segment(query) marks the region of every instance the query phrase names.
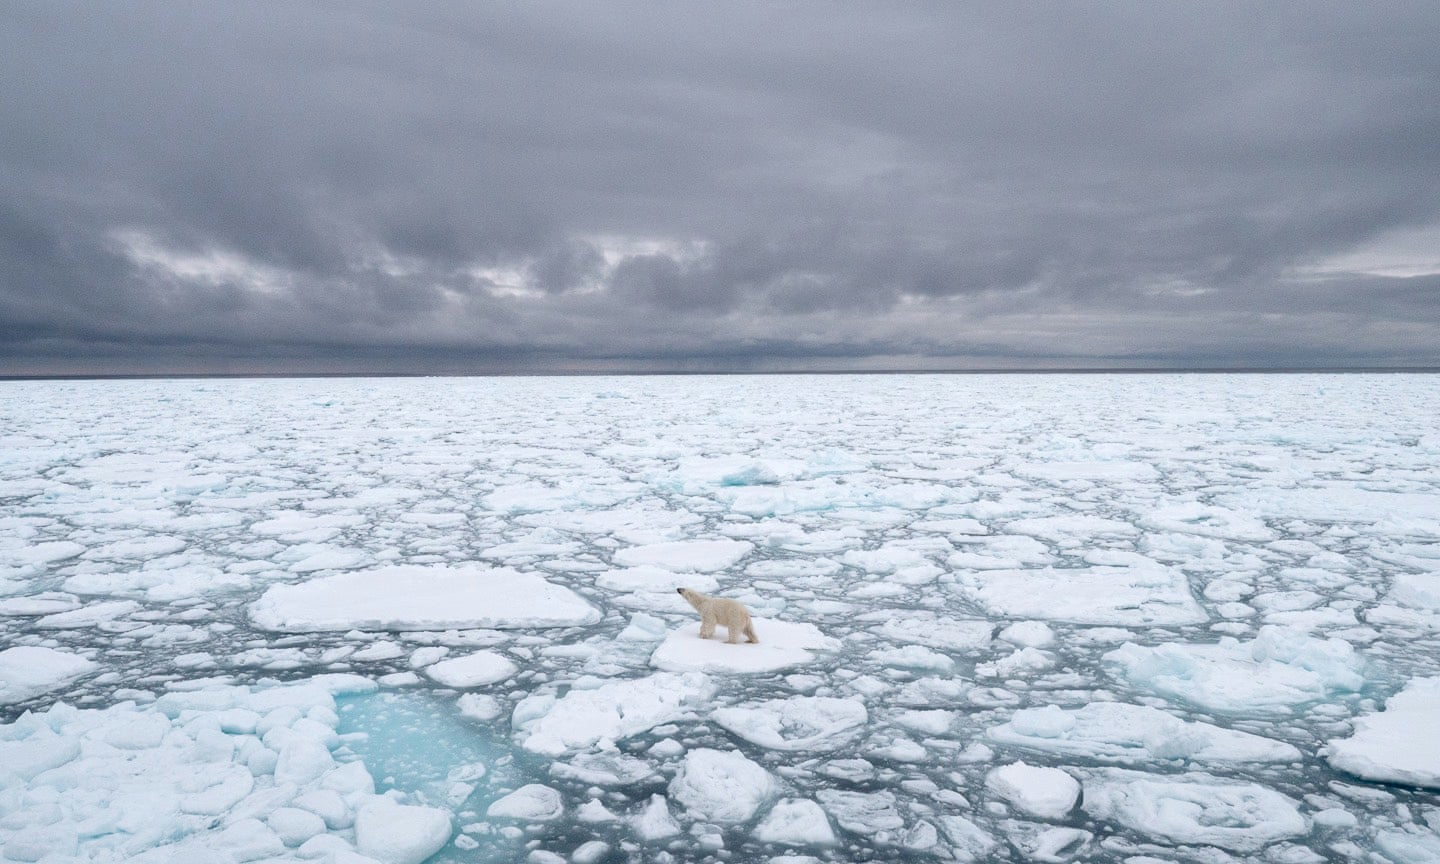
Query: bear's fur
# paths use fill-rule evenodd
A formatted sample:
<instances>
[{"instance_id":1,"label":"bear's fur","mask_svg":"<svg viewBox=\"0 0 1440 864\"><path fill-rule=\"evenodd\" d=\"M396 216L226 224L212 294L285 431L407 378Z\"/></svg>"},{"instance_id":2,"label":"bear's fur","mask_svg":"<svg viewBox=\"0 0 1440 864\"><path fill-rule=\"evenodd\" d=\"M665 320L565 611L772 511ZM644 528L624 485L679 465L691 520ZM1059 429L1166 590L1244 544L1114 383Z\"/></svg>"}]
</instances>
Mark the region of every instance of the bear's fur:
<instances>
[{"instance_id":1,"label":"bear's fur","mask_svg":"<svg viewBox=\"0 0 1440 864\"><path fill-rule=\"evenodd\" d=\"M709 639L714 633L717 624L727 628L727 644L739 644L739 635L743 633L749 643L759 643L748 611L744 605L735 600L710 596L688 588L676 588L677 592L693 607L701 614L700 638Z\"/></svg>"}]
</instances>

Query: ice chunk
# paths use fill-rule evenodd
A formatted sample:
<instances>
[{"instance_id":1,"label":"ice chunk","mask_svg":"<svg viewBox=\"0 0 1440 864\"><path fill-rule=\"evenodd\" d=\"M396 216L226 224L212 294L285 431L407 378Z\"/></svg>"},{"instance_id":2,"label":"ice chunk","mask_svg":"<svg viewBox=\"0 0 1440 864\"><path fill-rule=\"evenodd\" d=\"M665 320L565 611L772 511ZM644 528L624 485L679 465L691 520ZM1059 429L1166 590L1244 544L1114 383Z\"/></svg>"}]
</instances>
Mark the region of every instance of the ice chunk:
<instances>
[{"instance_id":1,"label":"ice chunk","mask_svg":"<svg viewBox=\"0 0 1440 864\"><path fill-rule=\"evenodd\" d=\"M761 842L797 846L820 845L833 845L837 840L824 809L812 799L788 798L776 803L755 830L754 837Z\"/></svg>"},{"instance_id":2,"label":"ice chunk","mask_svg":"<svg viewBox=\"0 0 1440 864\"><path fill-rule=\"evenodd\" d=\"M116 600L89 604L70 611L55 613L41 617L30 625L35 628L56 630L91 627L125 617L140 610L140 603L129 600Z\"/></svg>"},{"instance_id":3,"label":"ice chunk","mask_svg":"<svg viewBox=\"0 0 1440 864\"><path fill-rule=\"evenodd\" d=\"M1074 710L1063 710L1055 705L1017 711L1009 722L989 728L987 735L994 742L1026 749L1119 764L1138 764L1153 761L1184 760L1197 762L1243 764L1300 760L1301 752L1287 743L1235 730L1229 730L1201 722L1188 722L1153 707L1121 703L1096 702Z\"/></svg>"},{"instance_id":4,"label":"ice chunk","mask_svg":"<svg viewBox=\"0 0 1440 864\"><path fill-rule=\"evenodd\" d=\"M441 849L449 840L452 829L450 813L436 808L402 805L385 798L377 798L359 810L355 822L356 847L360 854L391 864L419 864Z\"/></svg>"},{"instance_id":5,"label":"ice chunk","mask_svg":"<svg viewBox=\"0 0 1440 864\"><path fill-rule=\"evenodd\" d=\"M1228 637L1215 644L1167 643L1150 648L1128 643L1104 655L1104 661L1119 671L1132 685L1216 711L1278 715L1289 714L1296 706L1330 697L1336 693L1358 691L1363 684L1362 663L1349 644L1337 639L1319 639L1297 629L1266 625L1252 642L1242 643Z\"/></svg>"},{"instance_id":6,"label":"ice chunk","mask_svg":"<svg viewBox=\"0 0 1440 864\"><path fill-rule=\"evenodd\" d=\"M824 751L833 750L851 741L862 732L869 719L865 704L857 699L801 696L739 705L715 710L712 716L716 723L744 739L767 749L787 751Z\"/></svg>"},{"instance_id":7,"label":"ice chunk","mask_svg":"<svg viewBox=\"0 0 1440 864\"><path fill-rule=\"evenodd\" d=\"M650 565L675 571L690 571L706 573L728 569L737 563L754 549L754 545L746 541L724 539L663 542L619 549L614 555L614 562L626 566Z\"/></svg>"},{"instance_id":8,"label":"ice chunk","mask_svg":"<svg viewBox=\"0 0 1440 864\"><path fill-rule=\"evenodd\" d=\"M1052 629L1042 621L1021 621L1010 625L1002 630L999 634L999 638L1021 647L1036 648L1043 648L1054 642L1055 635Z\"/></svg>"},{"instance_id":9,"label":"ice chunk","mask_svg":"<svg viewBox=\"0 0 1440 864\"><path fill-rule=\"evenodd\" d=\"M495 801L490 805L486 812L487 817L512 819L533 822L551 821L562 816L565 810L561 796L555 789L539 784L528 784Z\"/></svg>"},{"instance_id":10,"label":"ice chunk","mask_svg":"<svg viewBox=\"0 0 1440 864\"><path fill-rule=\"evenodd\" d=\"M681 827L669 811L667 798L663 795L657 793L652 795L644 810L633 821L633 827L637 836L646 841L653 841L671 837L680 833Z\"/></svg>"},{"instance_id":11,"label":"ice chunk","mask_svg":"<svg viewBox=\"0 0 1440 864\"><path fill-rule=\"evenodd\" d=\"M22 702L61 688L96 671L97 663L77 654L45 647L17 646L0 651L0 706Z\"/></svg>"},{"instance_id":12,"label":"ice chunk","mask_svg":"<svg viewBox=\"0 0 1440 864\"><path fill-rule=\"evenodd\" d=\"M1158 775L1121 769L1095 769L1082 772L1085 790L1082 809L1093 818L1111 821L1166 843L1211 845L1237 852L1254 852L1271 843L1305 835L1310 828L1296 801L1280 793L1255 784L1225 780L1206 774Z\"/></svg>"},{"instance_id":13,"label":"ice chunk","mask_svg":"<svg viewBox=\"0 0 1440 864\"><path fill-rule=\"evenodd\" d=\"M1022 812L1038 818L1056 820L1065 818L1074 808L1080 793L1080 784L1070 775L1060 769L1027 765L1022 761L992 769L986 777L986 787Z\"/></svg>"},{"instance_id":14,"label":"ice chunk","mask_svg":"<svg viewBox=\"0 0 1440 864\"><path fill-rule=\"evenodd\" d=\"M955 589L998 616L1091 624L1171 626L1204 622L1208 619L1191 594L1184 573L1151 561L1130 566L1102 566L1068 569L1046 568L1021 570L997 569L962 575Z\"/></svg>"},{"instance_id":15,"label":"ice chunk","mask_svg":"<svg viewBox=\"0 0 1440 864\"><path fill-rule=\"evenodd\" d=\"M471 654L440 661L425 669L425 674L439 683L449 687L462 688L475 687L502 681L515 675L518 669L515 663L496 651L483 650Z\"/></svg>"},{"instance_id":16,"label":"ice chunk","mask_svg":"<svg viewBox=\"0 0 1440 864\"><path fill-rule=\"evenodd\" d=\"M1368 780L1440 789L1440 741L1435 723L1440 719L1440 676L1411 680L1403 690L1386 701L1384 711L1357 718L1350 738L1330 740L1326 758L1334 768Z\"/></svg>"},{"instance_id":17,"label":"ice chunk","mask_svg":"<svg viewBox=\"0 0 1440 864\"><path fill-rule=\"evenodd\" d=\"M949 657L919 645L909 645L900 648L881 649L870 653L869 659L886 666L907 669L914 669L945 674L953 670L955 662Z\"/></svg>"},{"instance_id":18,"label":"ice chunk","mask_svg":"<svg viewBox=\"0 0 1440 864\"><path fill-rule=\"evenodd\" d=\"M692 818L721 823L734 823L748 821L764 803L774 797L779 791L778 783L766 770L737 751L723 751L701 748L688 752L668 789L670 796L681 802Z\"/></svg>"},{"instance_id":19,"label":"ice chunk","mask_svg":"<svg viewBox=\"0 0 1440 864\"><path fill-rule=\"evenodd\" d=\"M883 613L886 620L874 632L894 641L912 643L949 651L971 651L986 648L990 643L994 626L991 622L975 620L959 620L930 613L888 613ZM874 616L861 616L869 620Z\"/></svg>"},{"instance_id":20,"label":"ice chunk","mask_svg":"<svg viewBox=\"0 0 1440 864\"><path fill-rule=\"evenodd\" d=\"M646 678L608 683L591 690L572 690L561 699L546 695L530 696L516 706L512 720L517 739L526 750L553 756L572 750L585 749L603 740L615 741L681 718L693 710L692 705L706 703L715 693L715 686L706 675L697 673L682 674L658 673Z\"/></svg>"},{"instance_id":21,"label":"ice chunk","mask_svg":"<svg viewBox=\"0 0 1440 864\"><path fill-rule=\"evenodd\" d=\"M842 828L853 833L869 836L882 843L895 843L895 832L904 827L904 820L896 809L896 800L894 794L885 790L868 793L845 790L825 789L816 793L816 797Z\"/></svg>"},{"instance_id":22,"label":"ice chunk","mask_svg":"<svg viewBox=\"0 0 1440 864\"><path fill-rule=\"evenodd\" d=\"M479 566L433 566L399 565L334 575L292 585L275 585L249 607L250 618L261 628L286 632L305 632L359 629L392 631L459 628L559 627L595 623L601 614L569 589L551 583L536 574Z\"/></svg>"},{"instance_id":23,"label":"ice chunk","mask_svg":"<svg viewBox=\"0 0 1440 864\"><path fill-rule=\"evenodd\" d=\"M815 660L814 652L838 650L840 642L822 634L813 624L785 622L771 619L755 618L753 622L760 643L728 644L718 639L703 640L699 638L700 622L692 622L672 631L651 656L651 665L664 670L749 674L767 672L807 664Z\"/></svg>"}]
</instances>

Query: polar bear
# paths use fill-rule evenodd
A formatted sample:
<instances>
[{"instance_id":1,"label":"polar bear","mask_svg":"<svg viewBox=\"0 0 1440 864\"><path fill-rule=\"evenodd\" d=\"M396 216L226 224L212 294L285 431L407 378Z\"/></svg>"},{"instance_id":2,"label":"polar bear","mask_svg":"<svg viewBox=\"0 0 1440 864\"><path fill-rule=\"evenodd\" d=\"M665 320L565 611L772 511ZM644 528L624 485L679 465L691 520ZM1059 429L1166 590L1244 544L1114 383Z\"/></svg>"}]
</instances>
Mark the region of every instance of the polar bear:
<instances>
[{"instance_id":1,"label":"polar bear","mask_svg":"<svg viewBox=\"0 0 1440 864\"><path fill-rule=\"evenodd\" d=\"M738 636L743 632L749 643L759 643L748 612L744 605L735 600L710 596L688 588L676 588L677 592L693 607L700 613L702 621L699 638L708 639L713 635L717 624L727 627L727 644L739 644Z\"/></svg>"}]
</instances>

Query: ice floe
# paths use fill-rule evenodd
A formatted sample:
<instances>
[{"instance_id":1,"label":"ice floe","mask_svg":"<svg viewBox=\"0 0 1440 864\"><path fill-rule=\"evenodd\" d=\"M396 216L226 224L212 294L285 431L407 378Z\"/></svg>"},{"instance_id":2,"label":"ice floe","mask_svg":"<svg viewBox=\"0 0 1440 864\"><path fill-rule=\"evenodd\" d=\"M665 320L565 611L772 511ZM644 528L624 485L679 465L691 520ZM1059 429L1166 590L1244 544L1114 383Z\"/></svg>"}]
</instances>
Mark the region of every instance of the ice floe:
<instances>
[{"instance_id":1,"label":"ice floe","mask_svg":"<svg viewBox=\"0 0 1440 864\"><path fill-rule=\"evenodd\" d=\"M1205 774L1159 775L1120 769L1093 769L1082 773L1084 789L1083 810L1093 818L1110 820L1153 839L1169 843L1207 845L1242 853L1255 852L1274 842L1304 836L1311 828L1295 799L1257 784L1227 780Z\"/></svg>"},{"instance_id":2,"label":"ice floe","mask_svg":"<svg viewBox=\"0 0 1440 864\"><path fill-rule=\"evenodd\" d=\"M18 646L0 651L0 705L23 702L63 687L87 675L94 673L99 667L95 662L75 653L44 647Z\"/></svg>"},{"instance_id":3,"label":"ice floe","mask_svg":"<svg viewBox=\"0 0 1440 864\"><path fill-rule=\"evenodd\" d=\"M720 823L736 823L748 821L768 801L778 793L779 784L768 771L739 752L702 748L687 752L679 770L667 789L671 798L683 804L689 818Z\"/></svg>"},{"instance_id":4,"label":"ice floe","mask_svg":"<svg viewBox=\"0 0 1440 864\"><path fill-rule=\"evenodd\" d=\"M659 725L680 719L714 696L715 686L708 676L698 673L681 674L662 672L644 678L604 683L589 689L573 689L562 697L547 693L528 696L515 707L511 721L519 742L526 750L549 755L558 755L568 750L586 749L602 741L617 741Z\"/></svg>"},{"instance_id":5,"label":"ice floe","mask_svg":"<svg viewBox=\"0 0 1440 864\"><path fill-rule=\"evenodd\" d=\"M1195 624L1208 618L1191 594L1185 575L1177 570L1152 562L1133 566L1109 566L1063 569L1049 567L1023 570L1007 569L983 570L961 576L956 589L994 614L1012 618L1025 618L1078 623L1134 626Z\"/></svg>"},{"instance_id":6,"label":"ice floe","mask_svg":"<svg viewBox=\"0 0 1440 864\"><path fill-rule=\"evenodd\" d=\"M333 575L295 584L271 586L249 609L250 618L263 629L287 632L343 631L354 629L385 630L413 630L463 628L559 627L595 623L601 613L569 589L549 582L539 575L502 568L399 565Z\"/></svg>"},{"instance_id":7,"label":"ice floe","mask_svg":"<svg viewBox=\"0 0 1440 864\"><path fill-rule=\"evenodd\" d=\"M1440 704L1440 676L1412 680L1398 693L1387 700L1383 711L1358 717L1351 737L1329 741L1326 759L1337 769L1368 780L1440 789Z\"/></svg>"},{"instance_id":8,"label":"ice floe","mask_svg":"<svg viewBox=\"0 0 1440 864\"><path fill-rule=\"evenodd\" d=\"M714 710L712 717L716 723L749 742L771 750L813 752L834 750L846 744L863 732L870 718L864 703L856 699L797 696L790 698L743 704Z\"/></svg>"},{"instance_id":9,"label":"ice floe","mask_svg":"<svg viewBox=\"0 0 1440 864\"><path fill-rule=\"evenodd\" d=\"M815 661L817 652L836 651L840 646L838 640L825 636L813 623L789 622L763 618L752 618L760 643L729 644L717 638L699 639L701 623L692 622L672 631L652 654L651 664L657 668L673 672L697 671L721 674L754 674L774 671L808 664Z\"/></svg>"},{"instance_id":10,"label":"ice floe","mask_svg":"<svg viewBox=\"0 0 1440 864\"><path fill-rule=\"evenodd\" d=\"M1226 637L1215 644L1168 643L1148 648L1130 642L1104 655L1104 661L1116 668L1129 684L1214 711L1233 713L1288 714L1304 704L1359 690L1364 683L1361 661L1350 644L1338 639L1322 639L1291 628L1267 626L1249 643Z\"/></svg>"},{"instance_id":11,"label":"ice floe","mask_svg":"<svg viewBox=\"0 0 1440 864\"><path fill-rule=\"evenodd\" d=\"M1185 721L1154 707L1124 703L1096 702L1068 711L1054 705L1017 711L1008 722L989 728L986 736L995 743L1077 759L1084 759L1128 765L1175 761L1185 762L1245 764L1299 760L1302 753L1290 744L1241 731L1226 729L1198 721Z\"/></svg>"}]
</instances>

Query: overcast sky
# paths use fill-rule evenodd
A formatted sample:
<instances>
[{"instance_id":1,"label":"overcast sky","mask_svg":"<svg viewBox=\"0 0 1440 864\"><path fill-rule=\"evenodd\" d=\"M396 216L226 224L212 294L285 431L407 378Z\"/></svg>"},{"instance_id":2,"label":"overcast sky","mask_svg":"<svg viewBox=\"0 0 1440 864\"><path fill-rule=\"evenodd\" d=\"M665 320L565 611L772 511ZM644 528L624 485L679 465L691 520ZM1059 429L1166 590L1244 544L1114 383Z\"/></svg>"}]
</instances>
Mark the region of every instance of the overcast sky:
<instances>
[{"instance_id":1,"label":"overcast sky","mask_svg":"<svg viewBox=\"0 0 1440 864\"><path fill-rule=\"evenodd\" d=\"M1440 365L1440 3L621 3L32 2L0 0L0 374L341 371L397 372Z\"/></svg>"}]
</instances>

